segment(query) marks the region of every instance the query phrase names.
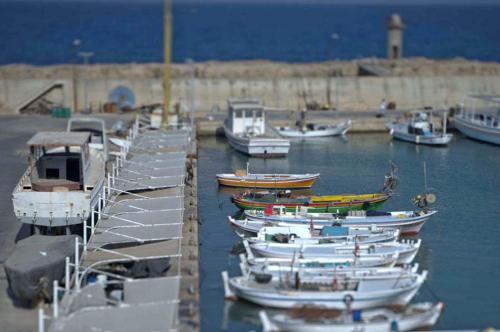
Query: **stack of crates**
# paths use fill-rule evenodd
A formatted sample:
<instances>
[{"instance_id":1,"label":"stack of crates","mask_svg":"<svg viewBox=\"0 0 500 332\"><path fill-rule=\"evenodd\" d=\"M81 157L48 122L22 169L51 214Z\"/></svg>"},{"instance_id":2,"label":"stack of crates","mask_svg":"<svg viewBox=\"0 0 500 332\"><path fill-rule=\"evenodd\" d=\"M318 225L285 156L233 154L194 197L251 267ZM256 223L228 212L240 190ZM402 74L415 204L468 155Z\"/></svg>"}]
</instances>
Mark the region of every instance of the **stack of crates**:
<instances>
[{"instance_id":1,"label":"stack of crates","mask_svg":"<svg viewBox=\"0 0 500 332\"><path fill-rule=\"evenodd\" d=\"M71 116L71 111L69 108L65 107L55 107L51 109L51 113L52 117L57 118L70 118Z\"/></svg>"}]
</instances>

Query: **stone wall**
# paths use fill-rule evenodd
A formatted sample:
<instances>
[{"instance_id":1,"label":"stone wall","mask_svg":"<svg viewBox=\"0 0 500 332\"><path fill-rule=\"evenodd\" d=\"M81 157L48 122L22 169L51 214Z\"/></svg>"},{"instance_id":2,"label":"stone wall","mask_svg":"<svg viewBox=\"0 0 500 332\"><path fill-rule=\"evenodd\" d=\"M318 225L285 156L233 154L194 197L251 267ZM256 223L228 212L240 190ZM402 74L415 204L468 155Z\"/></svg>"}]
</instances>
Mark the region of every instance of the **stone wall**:
<instances>
[{"instance_id":1,"label":"stone wall","mask_svg":"<svg viewBox=\"0 0 500 332\"><path fill-rule=\"evenodd\" d=\"M305 64L279 64L250 62L244 65L221 63L218 71L213 68L217 65L210 63L196 64L195 78L187 65L176 65L172 85L173 102L179 101L186 108L190 108L193 90L194 90L196 110L208 111L216 107L225 109L228 97L243 96L261 98L266 106L292 109L303 108L306 103L316 102L321 105L328 104L334 107L338 103L340 111L361 111L377 109L382 98L395 102L399 109L409 109L427 106L440 107L453 106L463 101L464 96L471 93L492 94L500 94L500 73L498 64L469 63L469 67L452 63L445 63L427 74L423 68L416 75L412 75L408 72L402 73L400 64L394 67L391 76L378 77L354 75L353 62L338 65L352 75L336 77L324 68L329 64L312 64L309 70ZM150 65L104 65L92 66L87 70L80 67L77 81L79 109L83 109L85 100L96 108L109 100L109 93L118 86L122 85L131 89L135 96L137 106L162 103L162 90L161 67L155 63ZM64 97L56 97L68 106L72 107L72 82L70 66L40 67L25 67L5 66L0 68L0 109L5 113L14 113L17 106L45 86L55 81L64 82ZM250 68L275 70L276 75L256 75ZM195 87L190 86L194 81Z\"/></svg>"}]
</instances>

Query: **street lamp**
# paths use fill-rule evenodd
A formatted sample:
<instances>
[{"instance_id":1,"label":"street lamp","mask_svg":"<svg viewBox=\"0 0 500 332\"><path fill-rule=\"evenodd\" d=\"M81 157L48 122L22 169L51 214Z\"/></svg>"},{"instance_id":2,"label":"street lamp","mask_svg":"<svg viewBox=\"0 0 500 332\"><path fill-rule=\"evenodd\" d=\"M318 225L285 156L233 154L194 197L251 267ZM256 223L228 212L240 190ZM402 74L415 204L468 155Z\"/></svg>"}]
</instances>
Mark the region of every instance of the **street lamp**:
<instances>
[{"instance_id":1,"label":"street lamp","mask_svg":"<svg viewBox=\"0 0 500 332\"><path fill-rule=\"evenodd\" d=\"M190 121L191 131L193 131L194 122L195 102L195 62L194 60L190 58L185 58L185 63L191 66L191 104Z\"/></svg>"},{"instance_id":2,"label":"street lamp","mask_svg":"<svg viewBox=\"0 0 500 332\"><path fill-rule=\"evenodd\" d=\"M78 103L77 102L77 84L76 86L77 79L76 66L78 54L79 49L81 44L81 40L79 39L74 39L72 43L73 50L72 59L73 65L72 72L72 76L73 98L73 112L77 112Z\"/></svg>"},{"instance_id":3,"label":"street lamp","mask_svg":"<svg viewBox=\"0 0 500 332\"><path fill-rule=\"evenodd\" d=\"M85 66L85 70L87 73L88 75L88 67L90 59L95 54L92 52L79 52L78 55L79 57L83 58L83 62ZM85 78L84 83L84 108L85 110L90 109L90 105L86 105L88 104L87 84L87 78Z\"/></svg>"},{"instance_id":4,"label":"street lamp","mask_svg":"<svg viewBox=\"0 0 500 332\"><path fill-rule=\"evenodd\" d=\"M339 98L338 79L338 69L335 69L335 94L336 92L335 99L335 109L338 113L339 107ZM335 33L330 34L330 38L332 42L331 46L332 50L332 58L335 53L333 52L334 46L336 41L340 39L340 38L339 34Z\"/></svg>"}]
</instances>

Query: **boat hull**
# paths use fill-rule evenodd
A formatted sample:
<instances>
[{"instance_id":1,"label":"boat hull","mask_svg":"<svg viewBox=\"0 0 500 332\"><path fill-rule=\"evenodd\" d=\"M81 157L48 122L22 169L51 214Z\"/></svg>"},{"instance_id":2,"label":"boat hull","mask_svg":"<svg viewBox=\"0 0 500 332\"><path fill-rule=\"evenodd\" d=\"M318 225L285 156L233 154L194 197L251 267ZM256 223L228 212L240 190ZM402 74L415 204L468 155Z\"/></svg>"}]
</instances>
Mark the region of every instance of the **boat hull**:
<instances>
[{"instance_id":1,"label":"boat hull","mask_svg":"<svg viewBox=\"0 0 500 332\"><path fill-rule=\"evenodd\" d=\"M326 137L333 136L342 135L346 134L351 127L351 120L342 123L336 126L328 126L324 129L319 130L311 130L303 131L292 128L286 127L285 128L281 127L275 127L275 129L280 136L288 138L305 138Z\"/></svg>"},{"instance_id":2,"label":"boat hull","mask_svg":"<svg viewBox=\"0 0 500 332\"><path fill-rule=\"evenodd\" d=\"M277 200L273 202L268 202L253 200L240 196L233 196L232 201L236 206L242 210L264 210L269 205L280 205L285 206L287 212L293 212L302 206L307 206L309 212L328 213L346 213L352 210L378 210L391 196L382 194L380 195L375 195L371 198L362 200L342 201L331 201L307 203L305 202L285 202Z\"/></svg>"},{"instance_id":3,"label":"boat hull","mask_svg":"<svg viewBox=\"0 0 500 332\"><path fill-rule=\"evenodd\" d=\"M251 211L245 211L244 214L247 219L264 223L279 224L277 223L298 224L311 224L311 219L315 227L330 226L336 222L346 227L370 227L374 225L379 228L396 228L400 230L400 234L405 235L411 235L418 234L423 226L436 211L431 211L425 214L411 217L378 216L356 217L348 217L338 220L331 218L326 219L297 215L266 215L263 213L251 213ZM258 225L247 224L246 231L259 231Z\"/></svg>"},{"instance_id":4,"label":"boat hull","mask_svg":"<svg viewBox=\"0 0 500 332\"><path fill-rule=\"evenodd\" d=\"M481 141L493 144L500 145L500 128L487 127L482 125L465 120L459 117L455 117L454 121L455 127L458 130L463 134L470 138Z\"/></svg>"},{"instance_id":5,"label":"boat hull","mask_svg":"<svg viewBox=\"0 0 500 332\"><path fill-rule=\"evenodd\" d=\"M244 284L244 277L231 278L229 281L229 287L237 297L241 298L259 305L285 309L309 305L319 306L330 309L345 309L345 300L346 296L350 296L354 299L351 304L351 309L357 310L389 305L406 305L415 295L426 277L425 271L423 275L416 277L416 281L405 287L364 292L356 291L330 291L314 292L302 290L286 289L279 290L271 289L262 289L249 287Z\"/></svg>"},{"instance_id":6,"label":"boat hull","mask_svg":"<svg viewBox=\"0 0 500 332\"><path fill-rule=\"evenodd\" d=\"M429 303L418 304L412 305L418 312L407 314L392 313L387 320L379 321L375 320L369 321L370 317L375 317L377 315L384 314L383 309L374 309L373 312L366 311L361 314L364 319L365 315L368 322L353 322L349 320L345 322L337 322L329 324L328 322L307 322L301 319L295 319L286 315L278 315L266 318L272 325L268 327L267 331L310 332L308 331L319 332L343 331L350 332L360 330L370 332L387 331L391 330L391 322L397 322L397 331L410 331L424 329L435 325L440 315L444 305L440 303L433 305Z\"/></svg>"},{"instance_id":7,"label":"boat hull","mask_svg":"<svg viewBox=\"0 0 500 332\"><path fill-rule=\"evenodd\" d=\"M409 133L401 131L397 129L392 128L391 133L392 137L399 140L413 143L419 145L445 146L449 144L453 138L453 134L437 135L429 136L409 134Z\"/></svg>"},{"instance_id":8,"label":"boat hull","mask_svg":"<svg viewBox=\"0 0 500 332\"><path fill-rule=\"evenodd\" d=\"M290 143L288 140L276 138L258 138L240 137L233 134L231 132L225 125L224 127L224 131L229 143L235 150L254 157L261 157L265 158L272 157L283 157L287 155L290 147Z\"/></svg>"},{"instance_id":9,"label":"boat hull","mask_svg":"<svg viewBox=\"0 0 500 332\"><path fill-rule=\"evenodd\" d=\"M302 179L277 179L273 180L255 179L256 180L250 179L231 178L223 177L218 177L218 181L219 185L234 187L249 188L258 188L281 189L304 189L311 188L314 183L319 176L315 175L316 176L305 177Z\"/></svg>"}]
</instances>

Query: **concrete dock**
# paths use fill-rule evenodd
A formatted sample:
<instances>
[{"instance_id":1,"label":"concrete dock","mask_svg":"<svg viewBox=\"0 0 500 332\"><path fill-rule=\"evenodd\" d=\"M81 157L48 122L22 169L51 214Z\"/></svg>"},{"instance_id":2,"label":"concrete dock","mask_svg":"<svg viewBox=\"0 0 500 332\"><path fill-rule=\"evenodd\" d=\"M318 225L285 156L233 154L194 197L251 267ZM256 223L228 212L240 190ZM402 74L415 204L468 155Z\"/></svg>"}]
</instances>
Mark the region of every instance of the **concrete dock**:
<instances>
[{"instance_id":1,"label":"concrete dock","mask_svg":"<svg viewBox=\"0 0 500 332\"><path fill-rule=\"evenodd\" d=\"M44 314L44 327L56 331L75 330L76 326L83 330L98 327L123 331L147 327L143 322L149 322L149 327L153 329L155 323L182 331L199 331L200 316L198 310L198 247L196 143L188 131L169 133L159 131L143 132L144 122L140 130L136 127L134 139L126 158L121 159L121 165L110 166L109 180L102 201L106 203L95 210L100 211L100 219L97 213L86 223L88 244L79 243L80 260L78 283L71 265L71 288L59 287L58 317L54 318L54 305L41 303L35 308L18 308L7 293L8 284L2 267L0 283L4 292L0 297L0 322L3 331L33 331L38 329L38 309L42 309ZM15 241L30 235L21 225L12 212L11 192L24 170L27 153L25 142L38 130L63 130L67 120L42 117L3 117L1 123L4 127L1 136L7 149L3 158L4 168L2 183L4 221L1 236L1 252L2 264L13 250ZM165 274L149 279L124 277L124 290L128 309L119 310L110 298L106 300L96 292L95 284L86 284L87 274L94 274L102 268L124 261L129 261L145 265L147 271L167 270ZM93 309L97 305L103 306L96 317L90 317L85 308L90 305ZM88 304L89 294L93 294L94 302ZM168 259L168 264L161 264L162 258ZM141 314L146 315L143 319L136 319ZM135 317L128 324L127 317ZM103 275L110 271L104 268ZM115 319L107 319L114 315Z\"/></svg>"}]
</instances>

